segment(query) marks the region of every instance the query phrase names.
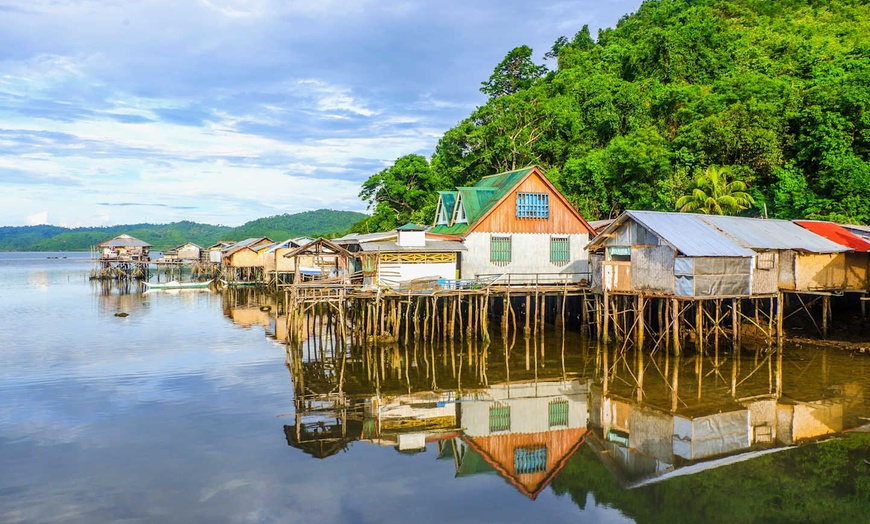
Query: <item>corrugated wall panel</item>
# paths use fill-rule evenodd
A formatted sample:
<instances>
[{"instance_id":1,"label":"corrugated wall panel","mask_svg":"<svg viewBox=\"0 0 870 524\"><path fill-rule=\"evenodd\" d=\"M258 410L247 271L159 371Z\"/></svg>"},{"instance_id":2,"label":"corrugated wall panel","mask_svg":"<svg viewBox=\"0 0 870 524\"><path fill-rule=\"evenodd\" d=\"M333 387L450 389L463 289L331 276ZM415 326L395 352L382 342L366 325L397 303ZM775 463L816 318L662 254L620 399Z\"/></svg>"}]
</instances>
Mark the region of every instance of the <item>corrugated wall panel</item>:
<instances>
[{"instance_id":1,"label":"corrugated wall panel","mask_svg":"<svg viewBox=\"0 0 870 524\"><path fill-rule=\"evenodd\" d=\"M632 290L669 294L673 294L675 289L674 264L675 254L673 249L669 246L641 246L632 248L631 259L631 276Z\"/></svg>"}]
</instances>

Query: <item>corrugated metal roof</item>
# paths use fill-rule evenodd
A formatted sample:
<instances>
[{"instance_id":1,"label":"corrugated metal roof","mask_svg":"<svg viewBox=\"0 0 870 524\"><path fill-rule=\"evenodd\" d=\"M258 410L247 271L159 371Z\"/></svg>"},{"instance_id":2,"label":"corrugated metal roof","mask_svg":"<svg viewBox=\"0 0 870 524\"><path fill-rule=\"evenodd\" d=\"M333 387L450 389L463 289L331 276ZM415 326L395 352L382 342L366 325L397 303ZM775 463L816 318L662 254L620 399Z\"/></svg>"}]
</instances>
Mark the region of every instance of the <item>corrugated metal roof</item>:
<instances>
[{"instance_id":1,"label":"corrugated metal roof","mask_svg":"<svg viewBox=\"0 0 870 524\"><path fill-rule=\"evenodd\" d=\"M843 226L831 222L821 221L795 220L796 224L841 245L849 248L857 252L870 252L870 242L852 233Z\"/></svg>"},{"instance_id":2,"label":"corrugated metal roof","mask_svg":"<svg viewBox=\"0 0 870 524\"><path fill-rule=\"evenodd\" d=\"M704 220L731 237L742 246L748 248L756 250L779 250L788 249L816 253L831 253L849 251L845 247L803 228L792 222L784 220L710 215L700 215Z\"/></svg>"},{"instance_id":3,"label":"corrugated metal roof","mask_svg":"<svg viewBox=\"0 0 870 524\"><path fill-rule=\"evenodd\" d=\"M707 222L702 220L705 215L648 211L626 211L623 215L633 219L654 233L666 242L685 255L695 257L701 256L720 257L749 257L754 256L755 252L742 245ZM615 228L626 219L620 217L604 231L609 232Z\"/></svg>"},{"instance_id":4,"label":"corrugated metal roof","mask_svg":"<svg viewBox=\"0 0 870 524\"><path fill-rule=\"evenodd\" d=\"M788 221L782 220L651 211L626 211L598 237L590 243L590 247L603 243L607 233L614 231L629 218L635 220L686 256L735 257L754 256L758 251L790 249L800 251L819 253L845 252L849 249Z\"/></svg>"}]
</instances>

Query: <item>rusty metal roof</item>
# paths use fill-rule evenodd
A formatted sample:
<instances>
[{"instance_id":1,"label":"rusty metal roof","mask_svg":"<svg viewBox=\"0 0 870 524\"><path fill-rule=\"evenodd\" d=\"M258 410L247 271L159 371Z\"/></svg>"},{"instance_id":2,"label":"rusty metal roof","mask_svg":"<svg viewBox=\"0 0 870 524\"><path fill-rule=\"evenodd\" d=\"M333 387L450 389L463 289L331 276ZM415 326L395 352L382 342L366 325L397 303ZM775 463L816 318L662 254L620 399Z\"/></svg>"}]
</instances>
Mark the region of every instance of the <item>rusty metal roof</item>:
<instances>
[{"instance_id":1,"label":"rusty metal roof","mask_svg":"<svg viewBox=\"0 0 870 524\"><path fill-rule=\"evenodd\" d=\"M795 220L798 225L830 240L857 252L870 252L870 242L856 235L841 225L825 221Z\"/></svg>"}]
</instances>

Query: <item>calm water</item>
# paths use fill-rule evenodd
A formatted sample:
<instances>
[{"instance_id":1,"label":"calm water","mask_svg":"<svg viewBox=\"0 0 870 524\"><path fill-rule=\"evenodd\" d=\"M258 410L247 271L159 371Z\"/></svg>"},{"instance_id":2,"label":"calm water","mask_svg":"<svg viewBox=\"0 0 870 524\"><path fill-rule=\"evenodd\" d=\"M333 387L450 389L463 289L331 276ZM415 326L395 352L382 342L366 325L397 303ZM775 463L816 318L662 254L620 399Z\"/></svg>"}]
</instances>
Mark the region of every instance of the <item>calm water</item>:
<instances>
[{"instance_id":1,"label":"calm water","mask_svg":"<svg viewBox=\"0 0 870 524\"><path fill-rule=\"evenodd\" d=\"M870 355L816 347L786 347L782 353L750 350L674 358L662 352L644 355L596 346L576 334L549 329L545 337L495 339L482 360L479 346L351 349L343 359L329 351L330 343L314 338L300 348L288 349L281 340L283 323L274 304L248 290L224 294L198 290L144 293L137 288L89 282L86 253L0 253L0 522L773 522L853 522L870 514L870 441L855 429L870 418ZM731 465L709 461L724 456L754 457Z\"/></svg>"}]
</instances>

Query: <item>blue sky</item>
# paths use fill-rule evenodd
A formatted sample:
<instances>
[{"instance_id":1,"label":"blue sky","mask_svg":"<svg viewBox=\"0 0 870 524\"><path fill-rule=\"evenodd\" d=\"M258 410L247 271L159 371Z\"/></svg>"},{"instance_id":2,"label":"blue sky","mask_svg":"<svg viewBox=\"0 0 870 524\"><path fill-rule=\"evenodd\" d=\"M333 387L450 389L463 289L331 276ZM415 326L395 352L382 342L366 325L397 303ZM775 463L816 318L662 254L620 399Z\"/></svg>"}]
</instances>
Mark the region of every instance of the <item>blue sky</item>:
<instances>
[{"instance_id":1,"label":"blue sky","mask_svg":"<svg viewBox=\"0 0 870 524\"><path fill-rule=\"evenodd\" d=\"M509 50L523 44L533 48L537 62L561 34L570 37L586 23L595 35L600 27L613 27L621 16L636 10L641 0L480 0L453 1L395 0L149 0L0 0L0 226L47 224L75 227L186 220L233 226L261 217L323 208L366 211L366 203L357 198L362 182L404 154L431 155L440 136L486 100L478 89Z\"/></svg>"}]
</instances>

